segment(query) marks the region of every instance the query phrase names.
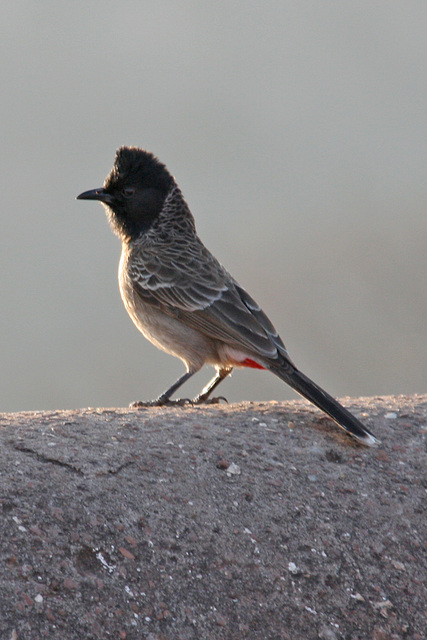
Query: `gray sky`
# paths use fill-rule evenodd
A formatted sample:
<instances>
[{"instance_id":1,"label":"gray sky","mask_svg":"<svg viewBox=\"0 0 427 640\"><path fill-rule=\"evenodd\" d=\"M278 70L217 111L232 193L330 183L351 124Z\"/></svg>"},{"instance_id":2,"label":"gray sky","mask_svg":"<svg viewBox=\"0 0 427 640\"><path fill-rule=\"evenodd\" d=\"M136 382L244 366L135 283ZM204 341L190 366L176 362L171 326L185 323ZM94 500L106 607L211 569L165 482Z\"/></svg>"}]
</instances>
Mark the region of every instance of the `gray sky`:
<instances>
[{"instance_id":1,"label":"gray sky","mask_svg":"<svg viewBox=\"0 0 427 640\"><path fill-rule=\"evenodd\" d=\"M201 3L196 1L32 2L22 0L0 6L2 97L2 196L0 348L1 352L0 411L123 405L133 400L154 398L184 371L181 362L156 350L137 332L123 309L116 284L120 244L112 234L99 204L74 201L80 191L100 186L112 165L116 148L123 144L142 146L157 154L176 177L195 216L201 238L272 318L299 367L334 395L365 395L425 392L427 351L426 240L427 3L423 2L266 1ZM236 372L220 391L230 399L285 399L295 395L267 372ZM213 372L206 370L184 388L183 396L197 393Z\"/></svg>"}]
</instances>

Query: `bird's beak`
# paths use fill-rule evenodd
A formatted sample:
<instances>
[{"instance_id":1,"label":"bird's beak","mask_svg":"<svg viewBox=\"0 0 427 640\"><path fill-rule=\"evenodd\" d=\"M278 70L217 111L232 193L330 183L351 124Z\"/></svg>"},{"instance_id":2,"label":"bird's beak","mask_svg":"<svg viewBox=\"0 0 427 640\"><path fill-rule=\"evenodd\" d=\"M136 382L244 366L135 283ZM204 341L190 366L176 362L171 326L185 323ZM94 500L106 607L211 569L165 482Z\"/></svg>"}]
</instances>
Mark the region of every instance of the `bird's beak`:
<instances>
[{"instance_id":1,"label":"bird's beak","mask_svg":"<svg viewBox=\"0 0 427 640\"><path fill-rule=\"evenodd\" d=\"M104 203L108 204L112 204L113 199L112 195L106 192L104 188L100 188L86 191L78 195L76 199L97 200Z\"/></svg>"}]
</instances>

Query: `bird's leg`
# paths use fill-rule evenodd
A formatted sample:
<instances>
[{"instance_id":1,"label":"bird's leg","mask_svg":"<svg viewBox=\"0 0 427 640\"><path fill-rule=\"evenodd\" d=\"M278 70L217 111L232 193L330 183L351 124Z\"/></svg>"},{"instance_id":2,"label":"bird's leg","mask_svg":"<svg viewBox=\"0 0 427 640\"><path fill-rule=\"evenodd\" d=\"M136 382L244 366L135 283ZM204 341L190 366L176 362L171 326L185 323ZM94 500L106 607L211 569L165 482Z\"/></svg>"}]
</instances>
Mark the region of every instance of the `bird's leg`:
<instances>
[{"instance_id":1,"label":"bird's leg","mask_svg":"<svg viewBox=\"0 0 427 640\"><path fill-rule=\"evenodd\" d=\"M134 402L130 404L130 408L147 407L158 406L171 405L175 405L192 404L192 401L184 399L172 400L170 398L176 390L190 378L196 371L188 371L179 378L172 386L159 396L157 400L145 402Z\"/></svg>"},{"instance_id":2,"label":"bird's leg","mask_svg":"<svg viewBox=\"0 0 427 640\"><path fill-rule=\"evenodd\" d=\"M232 367L226 367L218 370L216 376L205 386L201 392L193 401L194 404L199 404L208 403L215 404L222 400L227 401L223 396L215 398L209 400L209 397L213 391L221 382L224 379L232 372Z\"/></svg>"}]
</instances>

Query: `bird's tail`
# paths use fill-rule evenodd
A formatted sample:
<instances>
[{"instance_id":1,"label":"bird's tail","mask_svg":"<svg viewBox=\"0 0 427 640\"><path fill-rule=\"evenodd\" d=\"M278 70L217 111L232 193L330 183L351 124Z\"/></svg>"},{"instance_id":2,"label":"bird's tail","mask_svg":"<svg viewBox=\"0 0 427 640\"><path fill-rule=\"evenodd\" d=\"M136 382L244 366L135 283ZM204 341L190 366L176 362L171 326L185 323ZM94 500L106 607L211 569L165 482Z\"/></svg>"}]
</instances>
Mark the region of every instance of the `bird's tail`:
<instances>
[{"instance_id":1,"label":"bird's tail","mask_svg":"<svg viewBox=\"0 0 427 640\"><path fill-rule=\"evenodd\" d=\"M365 445L372 446L379 442L371 432L345 408L331 396L301 372L287 363L283 367L271 367L271 371L292 387L292 388L327 414L341 427L352 436Z\"/></svg>"}]
</instances>

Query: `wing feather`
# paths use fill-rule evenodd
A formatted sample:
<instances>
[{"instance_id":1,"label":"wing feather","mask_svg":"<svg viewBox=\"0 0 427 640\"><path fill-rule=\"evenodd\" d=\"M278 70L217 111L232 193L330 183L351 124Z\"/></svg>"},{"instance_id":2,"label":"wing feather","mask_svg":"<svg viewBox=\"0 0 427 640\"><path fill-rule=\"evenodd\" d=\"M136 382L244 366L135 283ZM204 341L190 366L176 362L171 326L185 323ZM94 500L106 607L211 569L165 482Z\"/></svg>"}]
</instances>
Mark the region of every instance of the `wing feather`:
<instances>
[{"instance_id":1,"label":"wing feather","mask_svg":"<svg viewBox=\"0 0 427 640\"><path fill-rule=\"evenodd\" d=\"M289 358L285 347L272 323L258 305L201 243L192 243L191 247L183 248L178 252L169 246L167 251L159 251L159 247L139 248L129 262L129 272L135 293L147 304L160 308L165 312L214 339L220 340L234 346L246 349L262 358L276 360L279 354Z\"/></svg>"}]
</instances>

